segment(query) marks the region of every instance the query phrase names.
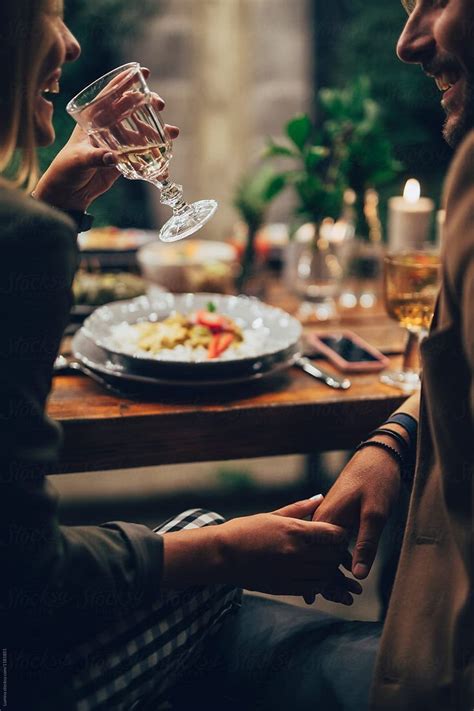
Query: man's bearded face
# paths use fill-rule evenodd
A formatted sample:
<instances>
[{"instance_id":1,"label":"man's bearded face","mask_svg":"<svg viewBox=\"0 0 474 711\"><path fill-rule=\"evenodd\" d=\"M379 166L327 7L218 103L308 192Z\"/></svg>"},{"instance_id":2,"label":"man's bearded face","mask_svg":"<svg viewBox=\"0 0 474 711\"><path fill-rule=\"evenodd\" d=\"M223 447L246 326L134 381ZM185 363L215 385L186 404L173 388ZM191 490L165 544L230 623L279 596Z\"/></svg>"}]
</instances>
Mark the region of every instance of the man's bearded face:
<instances>
[{"instance_id":1,"label":"man's bearded face","mask_svg":"<svg viewBox=\"0 0 474 711\"><path fill-rule=\"evenodd\" d=\"M409 14L409 18L397 45L398 56L405 62L420 64L427 75L434 78L438 87L443 94L441 102L447 116L444 128L444 137L453 148L457 146L469 130L474 129L474 0L401 0Z\"/></svg>"}]
</instances>

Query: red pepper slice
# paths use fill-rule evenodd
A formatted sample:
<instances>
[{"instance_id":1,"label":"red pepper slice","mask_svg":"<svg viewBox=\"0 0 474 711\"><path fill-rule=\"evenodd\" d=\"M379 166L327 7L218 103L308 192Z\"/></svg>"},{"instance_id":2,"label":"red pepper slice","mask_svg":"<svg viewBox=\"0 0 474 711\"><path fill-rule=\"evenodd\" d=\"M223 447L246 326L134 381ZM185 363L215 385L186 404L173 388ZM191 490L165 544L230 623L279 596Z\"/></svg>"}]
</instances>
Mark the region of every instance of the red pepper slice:
<instances>
[{"instance_id":1,"label":"red pepper slice","mask_svg":"<svg viewBox=\"0 0 474 711\"><path fill-rule=\"evenodd\" d=\"M210 312L204 311L198 311L196 314L196 323L204 326L208 328L214 332L220 332L226 330L228 327L228 320L224 317L218 314Z\"/></svg>"},{"instance_id":2,"label":"red pepper slice","mask_svg":"<svg viewBox=\"0 0 474 711\"><path fill-rule=\"evenodd\" d=\"M219 356L228 349L234 340L234 335L231 333L218 333L213 336L211 341L208 347L208 358L211 359L217 358Z\"/></svg>"},{"instance_id":3,"label":"red pepper slice","mask_svg":"<svg viewBox=\"0 0 474 711\"><path fill-rule=\"evenodd\" d=\"M227 317L214 313L203 311L198 311L195 316L195 320L196 324L204 326L210 329L214 333L228 332L235 333L235 326L231 320Z\"/></svg>"}]
</instances>

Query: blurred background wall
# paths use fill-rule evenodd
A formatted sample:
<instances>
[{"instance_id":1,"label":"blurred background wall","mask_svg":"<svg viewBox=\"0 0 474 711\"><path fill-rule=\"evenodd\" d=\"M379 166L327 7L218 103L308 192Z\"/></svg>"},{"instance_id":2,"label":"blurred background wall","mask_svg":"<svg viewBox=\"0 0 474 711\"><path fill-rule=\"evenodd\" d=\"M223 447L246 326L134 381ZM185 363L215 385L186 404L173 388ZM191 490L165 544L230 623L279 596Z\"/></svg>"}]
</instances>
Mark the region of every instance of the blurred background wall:
<instances>
[{"instance_id":1,"label":"blurred background wall","mask_svg":"<svg viewBox=\"0 0 474 711\"><path fill-rule=\"evenodd\" d=\"M219 238L230 235L235 216L232 206L233 191L241 175L255 164L262 150L265 136L279 134L284 123L295 112L310 110L314 90L313 81L314 38L311 0L167 0L160 0L160 12L147 26L143 34L130 44L125 56L135 57L151 70L150 86L164 97L167 103L166 120L180 126L182 133L176 144L171 170L172 177L184 185L186 196L191 200L210 197L219 201L220 209L206 229L206 235ZM158 223L162 222L169 210L160 208L158 192L152 188L149 193Z\"/></svg>"}]
</instances>

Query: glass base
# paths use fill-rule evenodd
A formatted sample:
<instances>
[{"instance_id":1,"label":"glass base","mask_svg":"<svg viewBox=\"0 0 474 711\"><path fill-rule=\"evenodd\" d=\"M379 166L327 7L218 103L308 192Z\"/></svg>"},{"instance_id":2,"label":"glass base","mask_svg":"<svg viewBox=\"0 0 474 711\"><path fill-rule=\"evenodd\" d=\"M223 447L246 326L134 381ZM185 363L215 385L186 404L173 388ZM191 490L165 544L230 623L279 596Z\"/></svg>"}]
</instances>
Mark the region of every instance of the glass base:
<instances>
[{"instance_id":1,"label":"glass base","mask_svg":"<svg viewBox=\"0 0 474 711\"><path fill-rule=\"evenodd\" d=\"M414 371L393 370L384 372L380 377L380 381L385 384L398 389L407 394L410 394L418 391L421 386L421 381L418 373Z\"/></svg>"},{"instance_id":2,"label":"glass base","mask_svg":"<svg viewBox=\"0 0 474 711\"><path fill-rule=\"evenodd\" d=\"M190 204L182 213L175 215L169 219L161 229L159 233L159 238L165 242L173 242L184 238L194 233L203 227L213 216L217 210L218 204L215 200L203 200Z\"/></svg>"}]
</instances>

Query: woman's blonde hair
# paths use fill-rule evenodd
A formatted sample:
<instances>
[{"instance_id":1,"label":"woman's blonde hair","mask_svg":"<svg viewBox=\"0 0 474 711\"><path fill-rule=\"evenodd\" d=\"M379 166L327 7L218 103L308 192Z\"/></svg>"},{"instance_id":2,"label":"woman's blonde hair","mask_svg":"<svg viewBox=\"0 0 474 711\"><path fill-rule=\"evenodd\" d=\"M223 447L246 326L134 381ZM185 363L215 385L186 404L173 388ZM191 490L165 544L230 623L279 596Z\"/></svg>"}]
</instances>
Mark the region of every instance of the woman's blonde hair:
<instances>
[{"instance_id":1,"label":"woman's blonde hair","mask_svg":"<svg viewBox=\"0 0 474 711\"><path fill-rule=\"evenodd\" d=\"M38 174L38 165L36 151L35 120L35 109L40 71L52 41L52 37L47 20L48 13L58 13L58 0L1 0L0 9L0 179L4 185L23 186L30 190L34 187ZM11 174L8 180L2 175L8 167Z\"/></svg>"}]
</instances>

